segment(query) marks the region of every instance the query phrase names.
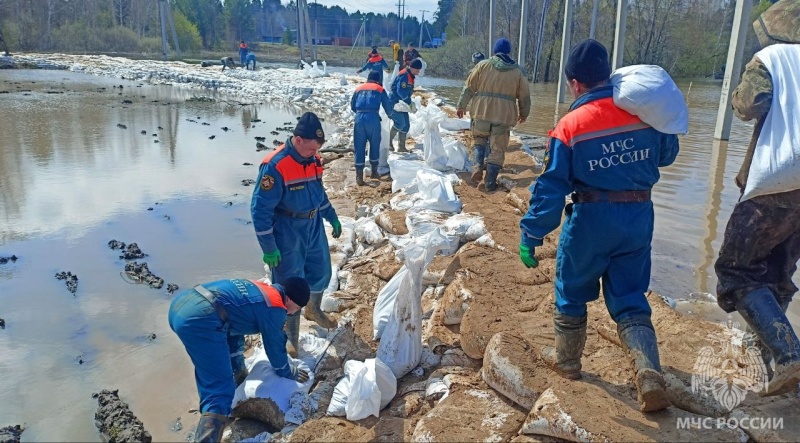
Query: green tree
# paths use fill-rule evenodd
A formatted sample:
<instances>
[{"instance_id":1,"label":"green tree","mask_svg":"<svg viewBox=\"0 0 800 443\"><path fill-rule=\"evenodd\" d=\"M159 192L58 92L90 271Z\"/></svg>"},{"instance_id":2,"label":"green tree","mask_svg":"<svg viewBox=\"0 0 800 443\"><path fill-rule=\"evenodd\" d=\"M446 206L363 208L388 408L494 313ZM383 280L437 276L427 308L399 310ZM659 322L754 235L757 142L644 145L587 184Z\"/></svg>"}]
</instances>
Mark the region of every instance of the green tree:
<instances>
[{"instance_id":1,"label":"green tree","mask_svg":"<svg viewBox=\"0 0 800 443\"><path fill-rule=\"evenodd\" d=\"M293 45L293 35L292 31L288 28L287 28L283 30L282 42L283 44L289 46Z\"/></svg>"},{"instance_id":2,"label":"green tree","mask_svg":"<svg viewBox=\"0 0 800 443\"><path fill-rule=\"evenodd\" d=\"M248 0L226 0L224 4L224 10L228 25L229 36L236 41L243 40L251 40L255 34L255 21L253 12L252 3Z\"/></svg>"},{"instance_id":3,"label":"green tree","mask_svg":"<svg viewBox=\"0 0 800 443\"><path fill-rule=\"evenodd\" d=\"M184 51L194 51L200 49L202 46L202 40L198 28L194 23L190 22L186 16L179 11L174 11L174 21L178 37L180 48Z\"/></svg>"}]
</instances>

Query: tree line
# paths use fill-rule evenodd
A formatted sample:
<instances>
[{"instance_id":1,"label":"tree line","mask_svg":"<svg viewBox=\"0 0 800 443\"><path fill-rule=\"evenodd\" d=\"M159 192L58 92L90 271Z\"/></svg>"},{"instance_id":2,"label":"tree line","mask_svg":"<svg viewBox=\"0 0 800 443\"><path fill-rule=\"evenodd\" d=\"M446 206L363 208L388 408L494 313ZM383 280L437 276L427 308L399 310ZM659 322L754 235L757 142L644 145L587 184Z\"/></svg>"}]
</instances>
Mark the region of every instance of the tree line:
<instances>
[{"instance_id":1,"label":"tree line","mask_svg":"<svg viewBox=\"0 0 800 443\"><path fill-rule=\"evenodd\" d=\"M42 50L72 52L138 52L161 53L161 33L157 0L0 0L0 33L11 50ZM711 76L724 70L735 4L735 0L625 0L629 6L624 59L626 64L658 64L675 76ZM278 41L293 45L297 23L297 3L293 0L285 4L278 0L169 0L182 49L189 52L205 50L229 51L236 48L238 41ZM429 59L429 73L455 77L466 75L471 66L471 54L476 51L489 52L488 34L489 0L438 0L436 11L426 21L427 31L424 41L446 32L447 42L444 48L423 55ZM588 37L593 5L592 0L527 0L530 10L526 36L527 50L521 62L530 76L538 81L556 81L560 72L559 59L566 1L574 1L573 43ZM342 0L339 5L330 7L313 3L308 4L312 35L325 43L337 37L354 38L363 28L366 45L383 45L400 35L400 42L418 41L420 29L419 19L407 15L401 22L389 3L385 14L363 13L358 10L359 1ZM521 0L496 0L495 35L508 37L516 47L519 40ZM617 0L599 0L595 37L612 52ZM769 0L749 0L754 2L753 19L771 4ZM749 42L756 42L751 29Z\"/></svg>"}]
</instances>

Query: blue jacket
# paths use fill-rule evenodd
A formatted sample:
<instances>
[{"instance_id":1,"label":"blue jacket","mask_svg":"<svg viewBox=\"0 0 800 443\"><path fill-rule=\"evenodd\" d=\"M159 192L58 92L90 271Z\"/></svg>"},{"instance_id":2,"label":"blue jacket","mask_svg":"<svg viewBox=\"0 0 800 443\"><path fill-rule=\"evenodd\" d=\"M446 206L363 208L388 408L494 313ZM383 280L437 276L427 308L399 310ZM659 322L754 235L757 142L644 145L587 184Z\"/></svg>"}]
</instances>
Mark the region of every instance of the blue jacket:
<instances>
[{"instance_id":1,"label":"blue jacket","mask_svg":"<svg viewBox=\"0 0 800 443\"><path fill-rule=\"evenodd\" d=\"M242 336L260 333L268 359L276 372L281 377L293 379L286 351L286 336L282 330L287 317L287 311L285 306L286 296L282 287L277 284L271 286L261 283L257 284L249 280L237 279L227 279L204 284L205 288L217 294L217 302L221 304L228 317L228 336Z\"/></svg>"},{"instance_id":2,"label":"blue jacket","mask_svg":"<svg viewBox=\"0 0 800 443\"><path fill-rule=\"evenodd\" d=\"M408 104L412 103L411 97L413 92L415 76L407 69L402 69L392 83L389 97L392 103L394 104L402 101Z\"/></svg>"},{"instance_id":3,"label":"blue jacket","mask_svg":"<svg viewBox=\"0 0 800 443\"><path fill-rule=\"evenodd\" d=\"M559 226L565 202L565 196L573 192L594 191L627 191L650 190L660 177L659 168L673 164L679 150L678 136L661 133L644 123L637 117L615 106L612 97L612 86L606 85L594 89L580 97L573 103L568 114L563 117L549 134L549 141L545 158L545 170L532 185L529 210L521 221L521 242L530 247L541 246L545 236Z\"/></svg>"},{"instance_id":4,"label":"blue jacket","mask_svg":"<svg viewBox=\"0 0 800 443\"><path fill-rule=\"evenodd\" d=\"M382 86L377 83L367 82L357 87L351 99L351 111L358 113L362 113L371 112L378 113L382 105L388 117L393 113L392 104L386 92Z\"/></svg>"},{"instance_id":5,"label":"blue jacket","mask_svg":"<svg viewBox=\"0 0 800 443\"><path fill-rule=\"evenodd\" d=\"M330 223L337 218L335 210L331 205L322 183L323 168L319 155L305 159L298 154L289 137L286 143L263 159L259 171L258 178L251 202L251 215L258 240L264 254L276 250L275 237L273 230L276 209L296 213L309 213L314 210ZM278 232L277 235L291 235L291 232Z\"/></svg>"},{"instance_id":6,"label":"blue jacket","mask_svg":"<svg viewBox=\"0 0 800 443\"><path fill-rule=\"evenodd\" d=\"M370 57L362 68L358 70L359 73L367 70L380 72L382 70L389 70L389 66L383 57L378 54Z\"/></svg>"}]
</instances>

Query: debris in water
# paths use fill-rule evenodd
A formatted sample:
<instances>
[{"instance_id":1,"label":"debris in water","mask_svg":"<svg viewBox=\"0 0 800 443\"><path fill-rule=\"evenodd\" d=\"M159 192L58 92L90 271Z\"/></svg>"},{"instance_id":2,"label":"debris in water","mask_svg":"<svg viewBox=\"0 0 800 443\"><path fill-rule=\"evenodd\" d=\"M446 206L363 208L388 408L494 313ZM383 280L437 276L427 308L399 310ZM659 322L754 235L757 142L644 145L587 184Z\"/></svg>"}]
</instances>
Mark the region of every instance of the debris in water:
<instances>
[{"instance_id":1,"label":"debris in water","mask_svg":"<svg viewBox=\"0 0 800 443\"><path fill-rule=\"evenodd\" d=\"M215 139L215 135L212 135L208 137L210 140L211 140Z\"/></svg>"},{"instance_id":2,"label":"debris in water","mask_svg":"<svg viewBox=\"0 0 800 443\"><path fill-rule=\"evenodd\" d=\"M228 127L222 127L221 129L226 132L230 130Z\"/></svg>"},{"instance_id":3,"label":"debris in water","mask_svg":"<svg viewBox=\"0 0 800 443\"><path fill-rule=\"evenodd\" d=\"M180 287L176 284L171 283L167 285L167 293L170 294L170 295L175 293L179 288Z\"/></svg>"},{"instance_id":4,"label":"debris in water","mask_svg":"<svg viewBox=\"0 0 800 443\"><path fill-rule=\"evenodd\" d=\"M256 182L252 179L243 179L241 182L243 186L249 186L254 184Z\"/></svg>"},{"instance_id":5,"label":"debris in water","mask_svg":"<svg viewBox=\"0 0 800 443\"><path fill-rule=\"evenodd\" d=\"M118 122L117 127L118 127L122 129L127 129L127 126L123 124L119 123Z\"/></svg>"},{"instance_id":6,"label":"debris in water","mask_svg":"<svg viewBox=\"0 0 800 443\"><path fill-rule=\"evenodd\" d=\"M17 259L18 261L18 257L15 255L13 255L9 257L0 257L0 264L5 264L9 262L16 262Z\"/></svg>"},{"instance_id":7,"label":"debris in water","mask_svg":"<svg viewBox=\"0 0 800 443\"><path fill-rule=\"evenodd\" d=\"M244 166L251 166L254 164L247 162L243 163Z\"/></svg>"},{"instance_id":8,"label":"debris in water","mask_svg":"<svg viewBox=\"0 0 800 443\"><path fill-rule=\"evenodd\" d=\"M122 104L131 104L134 103L130 100L127 99L122 101Z\"/></svg>"},{"instance_id":9,"label":"debris in water","mask_svg":"<svg viewBox=\"0 0 800 443\"><path fill-rule=\"evenodd\" d=\"M264 144L260 142L257 142L256 145L256 151L259 152L268 149L268 147Z\"/></svg>"},{"instance_id":10,"label":"debris in water","mask_svg":"<svg viewBox=\"0 0 800 443\"><path fill-rule=\"evenodd\" d=\"M141 442L150 443L152 439L151 435L145 430L143 424L131 411L128 404L122 401L118 394L118 390L111 391L107 390L103 390L99 393L92 394L92 397L98 400L98 409L95 415L95 425L101 433L106 441L119 443L136 442Z\"/></svg>"},{"instance_id":11,"label":"debris in water","mask_svg":"<svg viewBox=\"0 0 800 443\"><path fill-rule=\"evenodd\" d=\"M161 278L155 275L150 271L146 262L138 263L140 262L135 262L125 264L125 274L133 281L137 283L144 283L155 289L160 289L164 284L164 280Z\"/></svg>"},{"instance_id":12,"label":"debris in water","mask_svg":"<svg viewBox=\"0 0 800 443\"><path fill-rule=\"evenodd\" d=\"M0 428L0 442L7 443L19 443L21 439L21 435L24 431L26 427L19 425L13 425Z\"/></svg>"},{"instance_id":13,"label":"debris in water","mask_svg":"<svg viewBox=\"0 0 800 443\"><path fill-rule=\"evenodd\" d=\"M5 329L5 320L1 318L0 319L0 329Z\"/></svg>"},{"instance_id":14,"label":"debris in water","mask_svg":"<svg viewBox=\"0 0 800 443\"><path fill-rule=\"evenodd\" d=\"M69 272L63 272L63 271L55 274L55 278L59 280L65 280L66 287L70 293L75 294L77 290L78 280L78 276Z\"/></svg>"}]
</instances>

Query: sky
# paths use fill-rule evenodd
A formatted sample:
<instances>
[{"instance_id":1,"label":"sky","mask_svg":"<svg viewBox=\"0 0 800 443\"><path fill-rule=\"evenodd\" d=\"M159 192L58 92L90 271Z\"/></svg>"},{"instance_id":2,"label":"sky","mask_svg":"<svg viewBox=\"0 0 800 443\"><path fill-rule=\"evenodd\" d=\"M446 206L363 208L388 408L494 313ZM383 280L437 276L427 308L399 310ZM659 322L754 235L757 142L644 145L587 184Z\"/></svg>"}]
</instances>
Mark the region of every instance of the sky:
<instances>
[{"instance_id":1,"label":"sky","mask_svg":"<svg viewBox=\"0 0 800 443\"><path fill-rule=\"evenodd\" d=\"M387 13L392 12L397 13L397 0L317 0L317 3L327 6L339 6L347 10L348 13L352 13L358 10L362 12ZM405 7L406 15L410 15L419 18L421 17L421 10L428 10L425 14L426 20L430 20L434 12L438 6L438 0L405 0ZM313 0L306 0L309 5L313 3Z\"/></svg>"}]
</instances>

